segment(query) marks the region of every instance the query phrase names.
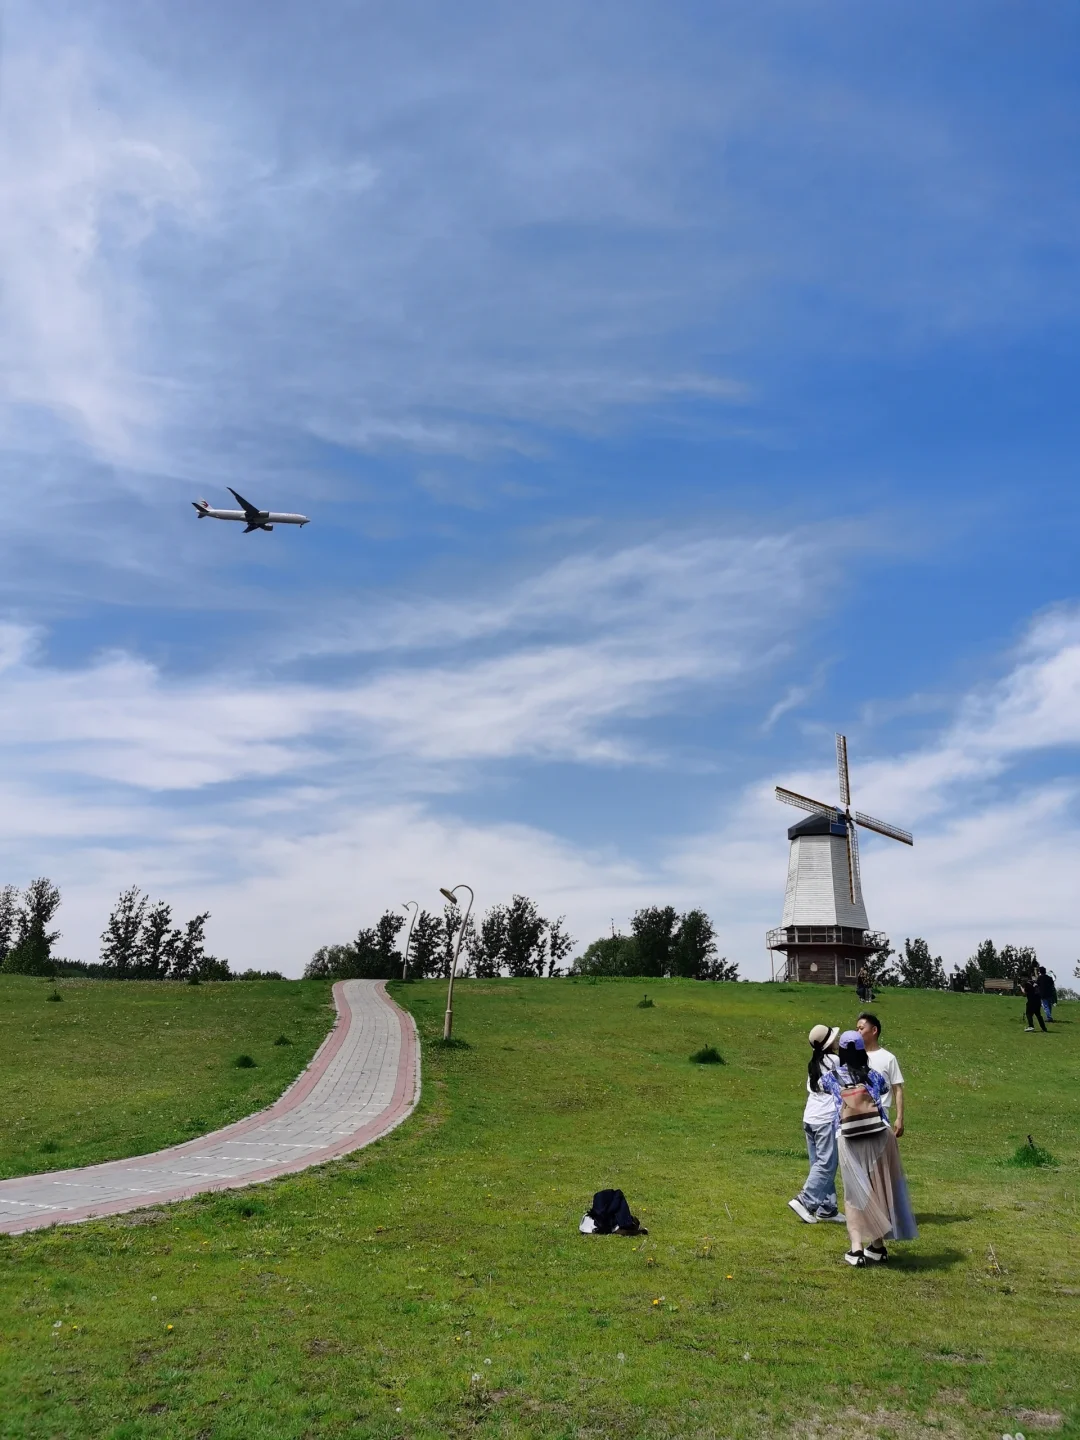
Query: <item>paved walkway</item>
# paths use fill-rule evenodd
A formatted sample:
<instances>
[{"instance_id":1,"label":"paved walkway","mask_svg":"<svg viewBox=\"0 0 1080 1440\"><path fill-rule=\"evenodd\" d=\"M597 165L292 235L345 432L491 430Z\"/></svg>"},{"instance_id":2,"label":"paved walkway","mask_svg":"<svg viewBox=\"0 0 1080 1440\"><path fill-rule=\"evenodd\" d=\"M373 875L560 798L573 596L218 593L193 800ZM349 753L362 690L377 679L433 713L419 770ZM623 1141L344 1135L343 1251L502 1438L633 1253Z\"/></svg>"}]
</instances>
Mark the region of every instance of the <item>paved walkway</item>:
<instances>
[{"instance_id":1,"label":"paved walkway","mask_svg":"<svg viewBox=\"0 0 1080 1440\"><path fill-rule=\"evenodd\" d=\"M217 1132L153 1154L81 1168L0 1181L0 1231L10 1234L134 1210L217 1190L237 1188L302 1170L355 1150L383 1136L411 1113L420 1095L419 1045L413 1020L387 996L383 982L351 980L334 985L338 1022L308 1067L273 1106Z\"/></svg>"}]
</instances>

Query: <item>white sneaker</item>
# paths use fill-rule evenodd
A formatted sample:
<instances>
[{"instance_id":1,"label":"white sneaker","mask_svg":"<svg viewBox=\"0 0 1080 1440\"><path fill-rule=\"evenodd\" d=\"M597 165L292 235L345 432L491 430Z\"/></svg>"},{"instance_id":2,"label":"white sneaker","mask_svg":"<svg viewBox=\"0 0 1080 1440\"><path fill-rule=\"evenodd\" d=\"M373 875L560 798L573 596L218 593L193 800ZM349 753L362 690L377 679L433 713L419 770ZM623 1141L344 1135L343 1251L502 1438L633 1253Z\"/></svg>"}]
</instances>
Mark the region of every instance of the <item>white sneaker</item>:
<instances>
[{"instance_id":1,"label":"white sneaker","mask_svg":"<svg viewBox=\"0 0 1080 1440\"><path fill-rule=\"evenodd\" d=\"M1035 1027L1031 1026L1027 1026L1025 1029L1025 1033L1034 1033Z\"/></svg>"},{"instance_id":2,"label":"white sneaker","mask_svg":"<svg viewBox=\"0 0 1080 1440\"><path fill-rule=\"evenodd\" d=\"M817 1223L817 1216L811 1212L809 1210L798 1197L792 1199L788 1202L788 1206L795 1212L798 1217L806 1223Z\"/></svg>"},{"instance_id":3,"label":"white sneaker","mask_svg":"<svg viewBox=\"0 0 1080 1440\"><path fill-rule=\"evenodd\" d=\"M846 1223L846 1217L842 1212L837 1211L829 1213L819 1212L816 1218L819 1222L823 1222Z\"/></svg>"},{"instance_id":4,"label":"white sneaker","mask_svg":"<svg viewBox=\"0 0 1080 1440\"><path fill-rule=\"evenodd\" d=\"M854 1267L865 1267L867 1262L863 1251L849 1251L845 1253L844 1258L845 1262Z\"/></svg>"},{"instance_id":5,"label":"white sneaker","mask_svg":"<svg viewBox=\"0 0 1080 1440\"><path fill-rule=\"evenodd\" d=\"M880 1263L888 1261L888 1252L885 1246L867 1245L864 1249L863 1253L867 1261L874 1263Z\"/></svg>"}]
</instances>

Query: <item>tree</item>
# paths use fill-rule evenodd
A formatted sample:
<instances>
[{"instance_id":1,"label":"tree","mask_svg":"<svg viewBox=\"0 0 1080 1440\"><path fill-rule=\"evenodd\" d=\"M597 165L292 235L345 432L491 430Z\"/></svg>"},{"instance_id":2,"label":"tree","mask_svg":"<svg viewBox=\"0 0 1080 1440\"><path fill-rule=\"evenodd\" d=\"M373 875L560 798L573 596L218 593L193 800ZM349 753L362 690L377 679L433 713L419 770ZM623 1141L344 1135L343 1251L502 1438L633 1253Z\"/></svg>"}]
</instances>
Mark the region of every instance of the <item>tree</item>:
<instances>
[{"instance_id":1,"label":"tree","mask_svg":"<svg viewBox=\"0 0 1080 1440\"><path fill-rule=\"evenodd\" d=\"M895 952L886 939L879 948L868 953L864 961L872 988L880 988L900 984L899 977L896 970L890 962Z\"/></svg>"},{"instance_id":2,"label":"tree","mask_svg":"<svg viewBox=\"0 0 1080 1440\"><path fill-rule=\"evenodd\" d=\"M904 940L904 955L898 958L901 985L907 988L934 989L948 988L941 957L931 956L928 944L923 938L917 938Z\"/></svg>"},{"instance_id":3,"label":"tree","mask_svg":"<svg viewBox=\"0 0 1080 1440\"><path fill-rule=\"evenodd\" d=\"M543 976L545 957L545 939L548 923L539 913L536 903L526 896L515 894L506 910L506 934L504 963L511 977L521 978Z\"/></svg>"},{"instance_id":4,"label":"tree","mask_svg":"<svg viewBox=\"0 0 1080 1440\"><path fill-rule=\"evenodd\" d=\"M1007 944L998 952L998 959L1005 977L1018 983L1036 973L1038 968L1036 949L1030 946L1019 947Z\"/></svg>"},{"instance_id":5,"label":"tree","mask_svg":"<svg viewBox=\"0 0 1080 1440\"><path fill-rule=\"evenodd\" d=\"M136 974L141 978L156 979L167 979L175 961L179 932L173 929L171 908L164 900L147 905L139 937Z\"/></svg>"},{"instance_id":6,"label":"tree","mask_svg":"<svg viewBox=\"0 0 1080 1440\"><path fill-rule=\"evenodd\" d=\"M400 978L403 962L402 957L396 946L396 936L405 924L405 918L388 908L373 927L360 929L353 947L353 955L349 973L349 978L382 979Z\"/></svg>"},{"instance_id":7,"label":"tree","mask_svg":"<svg viewBox=\"0 0 1080 1440\"><path fill-rule=\"evenodd\" d=\"M454 956L457 933L462 928L463 920L462 913L457 903L448 901L444 906L442 925L442 948L437 963L437 974L443 978L449 977ZM470 956L477 942L474 922L470 916L468 925L462 935L457 973L460 975L469 973Z\"/></svg>"},{"instance_id":8,"label":"tree","mask_svg":"<svg viewBox=\"0 0 1080 1440\"><path fill-rule=\"evenodd\" d=\"M716 982L731 982L739 980L739 965L735 962L728 962L724 956L717 959L706 962L701 973L695 978Z\"/></svg>"},{"instance_id":9,"label":"tree","mask_svg":"<svg viewBox=\"0 0 1080 1440\"><path fill-rule=\"evenodd\" d=\"M205 957L205 925L210 916L208 911L194 917L186 923L182 930L174 930L171 935L173 950L169 979L180 980L210 978L202 973L206 959L214 961L214 957Z\"/></svg>"},{"instance_id":10,"label":"tree","mask_svg":"<svg viewBox=\"0 0 1080 1440\"><path fill-rule=\"evenodd\" d=\"M352 945L336 944L321 947L315 951L304 971L304 979L337 979L348 978L354 953Z\"/></svg>"},{"instance_id":11,"label":"tree","mask_svg":"<svg viewBox=\"0 0 1080 1440\"><path fill-rule=\"evenodd\" d=\"M53 974L52 949L61 932L50 932L47 928L60 904L61 898L59 888L45 877L39 877L31 882L23 893L20 905L15 914L14 943L5 956L2 967L8 973L45 976Z\"/></svg>"},{"instance_id":12,"label":"tree","mask_svg":"<svg viewBox=\"0 0 1080 1440\"><path fill-rule=\"evenodd\" d=\"M141 952L141 937L148 899L136 885L122 891L101 936L100 962L112 976L118 979L128 978L137 970Z\"/></svg>"},{"instance_id":13,"label":"tree","mask_svg":"<svg viewBox=\"0 0 1080 1440\"><path fill-rule=\"evenodd\" d=\"M984 978L1006 978L993 941L989 938L980 943L974 955L970 957L965 968L971 973L977 972Z\"/></svg>"},{"instance_id":14,"label":"tree","mask_svg":"<svg viewBox=\"0 0 1080 1440\"><path fill-rule=\"evenodd\" d=\"M481 921L471 948L471 960L477 978L494 978L498 976L505 957L507 942L507 906L496 904L488 910Z\"/></svg>"},{"instance_id":15,"label":"tree","mask_svg":"<svg viewBox=\"0 0 1080 1440\"><path fill-rule=\"evenodd\" d=\"M415 921L410 952L410 972L419 978L437 973L444 942L444 930L442 918L421 909Z\"/></svg>"},{"instance_id":16,"label":"tree","mask_svg":"<svg viewBox=\"0 0 1080 1440\"><path fill-rule=\"evenodd\" d=\"M15 940L19 907L19 893L16 887L9 884L0 888L0 970Z\"/></svg>"},{"instance_id":17,"label":"tree","mask_svg":"<svg viewBox=\"0 0 1080 1440\"><path fill-rule=\"evenodd\" d=\"M548 925L548 955L547 974L548 978L561 974L561 964L573 948L573 940L565 928L565 917L561 916L556 920Z\"/></svg>"},{"instance_id":18,"label":"tree","mask_svg":"<svg viewBox=\"0 0 1080 1440\"><path fill-rule=\"evenodd\" d=\"M670 974L678 917L674 907L669 905L645 907L637 911L631 920L631 928L637 947L638 975L645 977L662 977Z\"/></svg>"},{"instance_id":19,"label":"tree","mask_svg":"<svg viewBox=\"0 0 1080 1440\"><path fill-rule=\"evenodd\" d=\"M671 949L671 973L680 977L697 979L714 978L709 972L711 964L717 952L714 927L708 915L700 909L692 909L680 918Z\"/></svg>"},{"instance_id":20,"label":"tree","mask_svg":"<svg viewBox=\"0 0 1080 1440\"><path fill-rule=\"evenodd\" d=\"M641 973L638 960L637 940L633 937L614 934L599 939L591 943L582 955L573 962L570 974L596 976L635 976Z\"/></svg>"},{"instance_id":21,"label":"tree","mask_svg":"<svg viewBox=\"0 0 1080 1440\"><path fill-rule=\"evenodd\" d=\"M984 986L984 975L977 962L976 957L970 957L963 966L955 965L949 980L950 988L957 991L969 991L975 993L983 992Z\"/></svg>"}]
</instances>

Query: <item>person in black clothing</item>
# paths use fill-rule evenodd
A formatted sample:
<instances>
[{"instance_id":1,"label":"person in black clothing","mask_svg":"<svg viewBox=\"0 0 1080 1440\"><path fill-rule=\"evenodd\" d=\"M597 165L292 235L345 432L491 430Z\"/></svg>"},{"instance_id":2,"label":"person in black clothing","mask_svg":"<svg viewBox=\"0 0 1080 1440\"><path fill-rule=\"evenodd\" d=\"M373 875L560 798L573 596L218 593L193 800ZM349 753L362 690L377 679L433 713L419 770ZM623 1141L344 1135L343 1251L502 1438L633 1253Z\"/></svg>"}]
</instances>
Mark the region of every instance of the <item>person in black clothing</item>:
<instances>
[{"instance_id":1,"label":"person in black clothing","mask_svg":"<svg viewBox=\"0 0 1080 1440\"><path fill-rule=\"evenodd\" d=\"M1047 1028L1043 1018L1041 1006L1041 997L1037 977L1033 976L1023 982L1023 986L1026 1002L1026 1031L1034 1031L1033 1019L1037 1019L1043 1032L1047 1034Z\"/></svg>"},{"instance_id":2,"label":"person in black clothing","mask_svg":"<svg viewBox=\"0 0 1080 1440\"><path fill-rule=\"evenodd\" d=\"M1039 966L1036 982L1041 1002L1042 1011L1047 1021L1053 1021L1052 1008L1057 1001L1057 994L1055 982L1044 966Z\"/></svg>"}]
</instances>

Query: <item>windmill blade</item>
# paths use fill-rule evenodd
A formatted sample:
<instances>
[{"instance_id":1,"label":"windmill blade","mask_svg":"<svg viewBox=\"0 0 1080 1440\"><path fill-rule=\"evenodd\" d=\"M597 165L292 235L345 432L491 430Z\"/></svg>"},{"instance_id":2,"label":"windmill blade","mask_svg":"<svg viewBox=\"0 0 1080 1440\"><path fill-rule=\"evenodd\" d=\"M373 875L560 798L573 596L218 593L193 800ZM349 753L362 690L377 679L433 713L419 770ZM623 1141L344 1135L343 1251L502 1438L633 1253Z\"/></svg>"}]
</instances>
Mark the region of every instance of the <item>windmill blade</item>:
<instances>
[{"instance_id":1,"label":"windmill blade","mask_svg":"<svg viewBox=\"0 0 1080 1440\"><path fill-rule=\"evenodd\" d=\"M838 733L835 735L837 764L841 802L845 808L849 807L851 800L846 736Z\"/></svg>"},{"instance_id":2,"label":"windmill blade","mask_svg":"<svg viewBox=\"0 0 1080 1440\"><path fill-rule=\"evenodd\" d=\"M846 827L849 870L849 889L851 902L853 906L857 905L861 898L861 877L856 826L849 822Z\"/></svg>"},{"instance_id":3,"label":"windmill blade","mask_svg":"<svg viewBox=\"0 0 1080 1440\"><path fill-rule=\"evenodd\" d=\"M810 812L834 817L837 813L836 807L809 798L780 786L775 786L775 792L776 798L781 801Z\"/></svg>"},{"instance_id":4,"label":"windmill blade","mask_svg":"<svg viewBox=\"0 0 1080 1440\"><path fill-rule=\"evenodd\" d=\"M913 837L911 833L899 827L883 822L861 812L855 812L854 818L858 824L877 833L909 845L913 845Z\"/></svg>"}]
</instances>

